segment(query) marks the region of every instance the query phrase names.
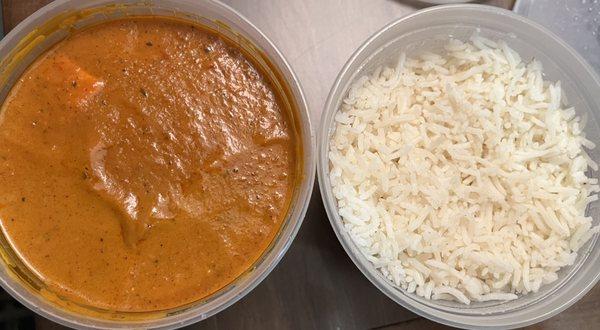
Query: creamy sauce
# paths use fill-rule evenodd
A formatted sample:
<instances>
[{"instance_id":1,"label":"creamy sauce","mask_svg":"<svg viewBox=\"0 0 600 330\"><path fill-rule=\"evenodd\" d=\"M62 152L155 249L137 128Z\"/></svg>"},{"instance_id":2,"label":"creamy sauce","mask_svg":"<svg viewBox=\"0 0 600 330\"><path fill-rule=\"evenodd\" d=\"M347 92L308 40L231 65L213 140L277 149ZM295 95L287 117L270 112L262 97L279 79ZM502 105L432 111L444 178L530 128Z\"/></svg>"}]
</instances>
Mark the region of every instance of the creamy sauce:
<instances>
[{"instance_id":1,"label":"creamy sauce","mask_svg":"<svg viewBox=\"0 0 600 330\"><path fill-rule=\"evenodd\" d=\"M297 141L290 118L268 80L241 51L215 34L183 22L154 18L133 18L106 23L74 34L40 57L23 75L13 88L2 108L0 119L0 218L3 229L14 249L51 291L79 303L118 311L152 311L176 307L205 297L228 284L250 267L264 251L279 229L288 209L296 177Z\"/></svg>"}]
</instances>

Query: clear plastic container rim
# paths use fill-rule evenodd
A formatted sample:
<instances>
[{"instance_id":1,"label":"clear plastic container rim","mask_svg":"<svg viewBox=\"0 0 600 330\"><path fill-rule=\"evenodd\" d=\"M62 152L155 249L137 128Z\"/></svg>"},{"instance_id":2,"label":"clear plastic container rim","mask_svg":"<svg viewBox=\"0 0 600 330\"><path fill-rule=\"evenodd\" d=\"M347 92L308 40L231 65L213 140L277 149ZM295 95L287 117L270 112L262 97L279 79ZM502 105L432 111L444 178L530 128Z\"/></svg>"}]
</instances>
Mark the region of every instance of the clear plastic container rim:
<instances>
[{"instance_id":1,"label":"clear plastic container rim","mask_svg":"<svg viewBox=\"0 0 600 330\"><path fill-rule=\"evenodd\" d=\"M182 10L179 6L197 9L186 13L202 16L201 7L210 8L239 24L240 29L234 29L235 32L246 37L262 50L277 67L288 84L296 105L303 149L303 164L301 181L286 220L274 241L257 262L250 273L239 278L218 292L224 292L214 300L200 304L187 308L183 312L157 319L120 321L96 318L64 310L33 293L13 277L3 261L0 271L0 285L13 297L35 312L55 322L70 327L84 329L132 328L150 328L171 329L185 326L207 318L225 309L239 300L251 291L266 278L280 261L292 243L302 223L307 210L315 179L316 149L315 134L312 128L310 115L302 87L295 73L281 52L265 34L250 21L231 7L216 0L148 0L144 1L134 0L91 0L84 2L77 0L56 0L43 7L22 21L0 41L0 54L3 59L14 46L40 23L48 20L66 11L100 7L115 4L133 4L142 6L167 5L175 12Z\"/></svg>"},{"instance_id":2,"label":"clear plastic container rim","mask_svg":"<svg viewBox=\"0 0 600 330\"><path fill-rule=\"evenodd\" d=\"M337 203L333 195L329 179L329 162L328 155L330 136L333 126L333 117L337 111L337 106L346 93L343 89L348 83L347 79L352 76L351 70L361 58L364 64L369 58L363 59L364 54L371 45L393 28L417 17L425 15L444 15L444 13L461 11L468 12L472 15L492 15L534 28L540 34L551 38L556 45L567 51L570 57L577 65L582 67L595 83L600 94L600 79L593 69L575 50L553 33L539 24L506 9L487 5L475 4L451 4L426 8L407 15L391 22L372 35L352 54L336 77L324 106L317 138L317 165L318 183L322 198L329 220L338 239L355 265L371 283L392 300L413 312L434 321L451 326L476 329L501 329L522 327L543 321L561 312L582 298L600 279L600 268L581 290L552 310L542 312L515 320L497 320L485 319L486 315L460 315L425 305L413 299L381 278L372 265L365 259L346 233L337 210ZM597 246L598 237L596 233L592 239Z\"/></svg>"}]
</instances>

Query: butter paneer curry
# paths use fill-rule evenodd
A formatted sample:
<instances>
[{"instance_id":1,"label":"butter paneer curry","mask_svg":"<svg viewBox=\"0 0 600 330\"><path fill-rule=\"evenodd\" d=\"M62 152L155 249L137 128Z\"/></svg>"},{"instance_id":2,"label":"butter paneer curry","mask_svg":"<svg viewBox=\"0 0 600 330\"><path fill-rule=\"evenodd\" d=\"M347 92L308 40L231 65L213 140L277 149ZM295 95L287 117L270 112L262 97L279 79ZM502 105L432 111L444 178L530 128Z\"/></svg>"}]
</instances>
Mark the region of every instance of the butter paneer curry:
<instances>
[{"instance_id":1,"label":"butter paneer curry","mask_svg":"<svg viewBox=\"0 0 600 330\"><path fill-rule=\"evenodd\" d=\"M159 18L139 17L109 22L80 31L60 42L31 65L14 86L3 105L0 120L0 217L4 235L23 262L40 278L48 290L77 303L118 311L156 311L180 306L205 297L225 286L251 267L269 245L285 218L298 174L296 170L300 149L289 109L284 107L272 81L237 47L217 34L185 22Z\"/></svg>"}]
</instances>

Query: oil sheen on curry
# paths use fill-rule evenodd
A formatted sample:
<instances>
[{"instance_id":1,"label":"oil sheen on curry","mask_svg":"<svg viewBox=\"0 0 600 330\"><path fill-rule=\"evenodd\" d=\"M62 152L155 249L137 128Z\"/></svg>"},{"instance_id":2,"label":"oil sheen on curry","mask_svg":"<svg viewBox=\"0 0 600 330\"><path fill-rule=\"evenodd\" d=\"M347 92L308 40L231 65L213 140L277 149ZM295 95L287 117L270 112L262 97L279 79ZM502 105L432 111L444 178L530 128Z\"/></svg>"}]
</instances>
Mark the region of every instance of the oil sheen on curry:
<instances>
[{"instance_id":1,"label":"oil sheen on curry","mask_svg":"<svg viewBox=\"0 0 600 330\"><path fill-rule=\"evenodd\" d=\"M251 267L267 248L278 231L286 215L298 174L296 170L300 151L290 109L284 108L281 98L266 74L238 48L215 33L184 22L159 18L139 17L109 22L80 31L60 42L31 65L15 85L3 105L0 118L0 215L3 232L18 255L52 292L81 304L118 311L156 311L180 306L205 297L225 286Z\"/></svg>"}]
</instances>

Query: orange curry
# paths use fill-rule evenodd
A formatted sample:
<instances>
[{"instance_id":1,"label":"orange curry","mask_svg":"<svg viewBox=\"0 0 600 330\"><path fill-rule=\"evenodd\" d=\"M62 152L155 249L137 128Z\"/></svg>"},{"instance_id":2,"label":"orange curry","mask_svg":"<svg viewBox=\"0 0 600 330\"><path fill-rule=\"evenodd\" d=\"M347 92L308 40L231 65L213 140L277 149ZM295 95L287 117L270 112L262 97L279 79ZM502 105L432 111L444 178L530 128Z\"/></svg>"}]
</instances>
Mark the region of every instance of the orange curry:
<instances>
[{"instance_id":1,"label":"orange curry","mask_svg":"<svg viewBox=\"0 0 600 330\"><path fill-rule=\"evenodd\" d=\"M205 297L225 286L249 268L266 249L279 229L287 212L297 175L298 141L289 111L283 107L280 96L267 76L238 48L215 33L185 22L159 18L139 17L108 22L76 33L43 54L18 80L2 107L0 115L0 219L4 234L21 259L40 278L50 291L81 304L118 311L153 311L176 307Z\"/></svg>"}]
</instances>

